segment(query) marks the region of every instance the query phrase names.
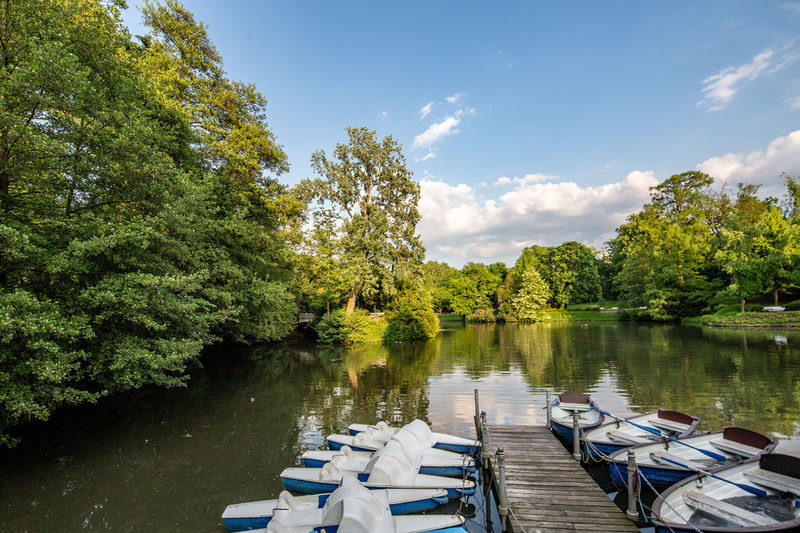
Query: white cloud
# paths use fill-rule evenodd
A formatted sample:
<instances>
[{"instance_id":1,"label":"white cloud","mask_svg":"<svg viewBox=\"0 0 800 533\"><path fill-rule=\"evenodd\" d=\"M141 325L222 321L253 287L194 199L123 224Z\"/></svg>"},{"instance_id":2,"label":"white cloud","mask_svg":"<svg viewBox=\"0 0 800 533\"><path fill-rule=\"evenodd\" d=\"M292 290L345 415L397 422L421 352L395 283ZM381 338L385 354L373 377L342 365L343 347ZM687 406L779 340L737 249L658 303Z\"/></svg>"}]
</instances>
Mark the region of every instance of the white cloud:
<instances>
[{"instance_id":1,"label":"white cloud","mask_svg":"<svg viewBox=\"0 0 800 533\"><path fill-rule=\"evenodd\" d=\"M423 119L427 117L431 112L434 105L433 101L429 103L422 107L419 112L420 114L420 119Z\"/></svg>"},{"instance_id":2,"label":"white cloud","mask_svg":"<svg viewBox=\"0 0 800 533\"><path fill-rule=\"evenodd\" d=\"M623 181L594 187L581 187L574 182L542 183L555 177L532 173L522 178L501 178L495 183L516 184L515 188L496 199L479 200L473 188L463 184L454 186L430 179L421 182L422 193L419 207L422 219L418 227L431 259L444 260L456 266L469 260L491 262L500 260L512 265L523 247L533 244L556 245L568 240L573 240L597 247L614 235L614 230L632 213L638 211L649 198L649 188L657 183L652 172L637 172L631 172Z\"/></svg>"},{"instance_id":3,"label":"white cloud","mask_svg":"<svg viewBox=\"0 0 800 533\"><path fill-rule=\"evenodd\" d=\"M466 96L465 93L456 93L451 96L445 98L446 101L451 104L455 104L459 102Z\"/></svg>"},{"instance_id":4,"label":"white cloud","mask_svg":"<svg viewBox=\"0 0 800 533\"><path fill-rule=\"evenodd\" d=\"M427 154L424 156L420 158L415 158L415 162L419 162L435 158L436 154L433 150L429 150Z\"/></svg>"},{"instance_id":5,"label":"white cloud","mask_svg":"<svg viewBox=\"0 0 800 533\"><path fill-rule=\"evenodd\" d=\"M800 96L798 96L791 100L790 100L789 104L792 109L800 109Z\"/></svg>"},{"instance_id":6,"label":"white cloud","mask_svg":"<svg viewBox=\"0 0 800 533\"><path fill-rule=\"evenodd\" d=\"M380 115L379 114L379 118L384 119L388 117L388 112L386 111L382 111Z\"/></svg>"},{"instance_id":7,"label":"white cloud","mask_svg":"<svg viewBox=\"0 0 800 533\"><path fill-rule=\"evenodd\" d=\"M701 82L706 86L702 89L705 97L700 103L706 106L710 111L722 110L735 95L744 81L752 81L768 71L774 53L773 49L768 49L755 56L750 62L738 67L729 67L714 75L708 77Z\"/></svg>"},{"instance_id":8,"label":"white cloud","mask_svg":"<svg viewBox=\"0 0 800 533\"><path fill-rule=\"evenodd\" d=\"M457 113L455 115L447 117L442 121L430 125L426 131L414 137L413 148L428 148L434 143L444 137L455 134L460 133L457 127L461 119L461 114Z\"/></svg>"},{"instance_id":9,"label":"white cloud","mask_svg":"<svg viewBox=\"0 0 800 533\"><path fill-rule=\"evenodd\" d=\"M708 159L697 165L697 169L703 171L721 182L734 184L740 182L763 185L761 192L767 195L779 196L783 194L783 183L780 177L781 173L785 172L791 175L800 175L800 129L782 137L777 138L771 142L764 151L754 151L748 154L738 153L730 153Z\"/></svg>"},{"instance_id":10,"label":"white cloud","mask_svg":"<svg viewBox=\"0 0 800 533\"><path fill-rule=\"evenodd\" d=\"M512 184L525 185L547 181L556 181L560 179L556 176L551 176L539 173L527 174L522 178L514 177L515 178L501 177L493 184L496 186L500 186Z\"/></svg>"}]
</instances>

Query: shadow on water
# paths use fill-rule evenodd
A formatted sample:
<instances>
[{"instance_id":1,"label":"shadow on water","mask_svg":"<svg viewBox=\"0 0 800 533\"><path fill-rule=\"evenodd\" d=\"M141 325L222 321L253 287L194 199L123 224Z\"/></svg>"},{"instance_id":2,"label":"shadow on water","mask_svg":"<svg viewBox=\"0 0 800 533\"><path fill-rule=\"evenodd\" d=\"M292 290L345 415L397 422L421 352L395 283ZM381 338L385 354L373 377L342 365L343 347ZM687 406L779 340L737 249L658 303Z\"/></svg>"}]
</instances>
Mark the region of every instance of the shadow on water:
<instances>
[{"instance_id":1,"label":"shadow on water","mask_svg":"<svg viewBox=\"0 0 800 533\"><path fill-rule=\"evenodd\" d=\"M628 324L591 324L588 328L569 324L452 326L430 342L337 348L303 344L275 347L218 348L184 389L139 391L59 413L49 422L20 429L21 446L0 452L0 531L187 529L197 531L224 531L220 515L227 504L276 497L281 489L280 471L298 463L302 451L324 447L326 434L343 431L351 421L406 423L418 417L433 425L434 431L473 436L474 389L478 389L489 424L544 424L544 389L588 391L606 409L621 415L667 406L702 416L701 430L735 424L788 437L797 437L800 407L800 332L769 333ZM491 531L497 523L496 511L481 494L463 503L450 504L472 516L467 524L470 533L485 533L488 513Z\"/></svg>"}]
</instances>

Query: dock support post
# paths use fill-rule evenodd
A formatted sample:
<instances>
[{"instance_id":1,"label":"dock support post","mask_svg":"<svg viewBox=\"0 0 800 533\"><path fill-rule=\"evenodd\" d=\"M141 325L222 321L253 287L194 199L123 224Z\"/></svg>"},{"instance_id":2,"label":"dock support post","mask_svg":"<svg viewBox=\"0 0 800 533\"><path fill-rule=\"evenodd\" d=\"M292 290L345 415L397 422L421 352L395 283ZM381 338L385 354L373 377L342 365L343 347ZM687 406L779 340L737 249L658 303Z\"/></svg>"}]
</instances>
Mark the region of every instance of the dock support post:
<instances>
[{"instance_id":1,"label":"dock support post","mask_svg":"<svg viewBox=\"0 0 800 533\"><path fill-rule=\"evenodd\" d=\"M545 390L546 396L546 428L550 430L552 425L551 422L552 415L551 411L550 392L549 388Z\"/></svg>"},{"instance_id":2,"label":"dock support post","mask_svg":"<svg viewBox=\"0 0 800 533\"><path fill-rule=\"evenodd\" d=\"M635 456L635 452L629 449L627 454L628 460L627 466L628 474L627 482L628 490L628 508L625 515L631 520L635 522L638 520L639 516L637 505L638 494L639 490L638 475Z\"/></svg>"},{"instance_id":3,"label":"dock support post","mask_svg":"<svg viewBox=\"0 0 800 533\"><path fill-rule=\"evenodd\" d=\"M482 467L487 470L490 466L489 462L490 458L490 452L488 438L488 431L486 427L486 413L481 411L480 417L481 421L480 426L481 424L481 457Z\"/></svg>"},{"instance_id":4,"label":"dock support post","mask_svg":"<svg viewBox=\"0 0 800 533\"><path fill-rule=\"evenodd\" d=\"M572 428L573 444L573 456L576 460L581 461L580 445L581 447L580 438L580 416L577 411L573 411L572 416L572 420L573 424Z\"/></svg>"},{"instance_id":5,"label":"dock support post","mask_svg":"<svg viewBox=\"0 0 800 533\"><path fill-rule=\"evenodd\" d=\"M499 500L498 505L498 510L501 522L501 530L504 532L508 530L508 499L506 489L506 483L504 467L504 450L503 446L499 446L496 452L496 456L498 467L499 486L500 488L498 496Z\"/></svg>"},{"instance_id":6,"label":"dock support post","mask_svg":"<svg viewBox=\"0 0 800 533\"><path fill-rule=\"evenodd\" d=\"M477 387L474 391L474 399L475 407L474 422L478 439L482 440L481 425L480 418L479 395Z\"/></svg>"}]
</instances>

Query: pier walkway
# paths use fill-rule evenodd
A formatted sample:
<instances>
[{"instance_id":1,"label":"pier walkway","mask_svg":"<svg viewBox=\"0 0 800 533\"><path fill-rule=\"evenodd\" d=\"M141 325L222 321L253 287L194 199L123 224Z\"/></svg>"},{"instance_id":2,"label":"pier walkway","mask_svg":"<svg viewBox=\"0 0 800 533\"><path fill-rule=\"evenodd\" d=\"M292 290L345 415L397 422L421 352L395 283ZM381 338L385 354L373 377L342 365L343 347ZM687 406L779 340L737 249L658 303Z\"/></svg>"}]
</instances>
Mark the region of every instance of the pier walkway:
<instances>
[{"instance_id":1,"label":"pier walkway","mask_svg":"<svg viewBox=\"0 0 800 533\"><path fill-rule=\"evenodd\" d=\"M498 468L495 453L498 447L503 446L506 486L509 503L508 530L516 532L539 533L562 533L580 531L627 533L640 531L611 500L549 430L543 426L487 426L490 459L496 484L498 479ZM496 485L494 490L501 491Z\"/></svg>"}]
</instances>

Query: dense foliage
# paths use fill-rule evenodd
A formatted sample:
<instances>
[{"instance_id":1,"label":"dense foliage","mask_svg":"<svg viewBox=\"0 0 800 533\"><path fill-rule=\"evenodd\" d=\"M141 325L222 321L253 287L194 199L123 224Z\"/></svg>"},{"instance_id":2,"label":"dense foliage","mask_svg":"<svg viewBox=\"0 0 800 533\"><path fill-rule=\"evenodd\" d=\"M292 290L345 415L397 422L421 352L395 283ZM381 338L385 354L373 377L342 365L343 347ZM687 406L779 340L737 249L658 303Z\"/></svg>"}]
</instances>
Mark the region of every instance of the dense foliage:
<instances>
[{"instance_id":1,"label":"dense foliage","mask_svg":"<svg viewBox=\"0 0 800 533\"><path fill-rule=\"evenodd\" d=\"M203 26L177 3L145 7L145 21L153 32L137 45L122 27L115 6L88 0L14 0L0 4L0 211L0 247L3 251L0 281L0 442L11 442L7 429L22 420L45 419L57 405L92 400L112 392L150 384L173 386L182 384L204 345L217 340L258 341L282 338L291 330L297 310L289 291L286 254L280 232L285 220L275 206L283 191L269 175L286 169L286 157L264 122L264 99L253 88L227 79Z\"/></svg>"}]
</instances>

